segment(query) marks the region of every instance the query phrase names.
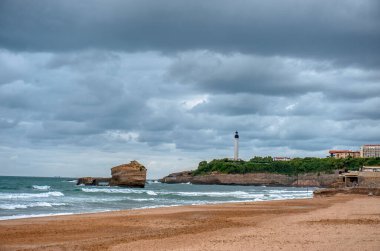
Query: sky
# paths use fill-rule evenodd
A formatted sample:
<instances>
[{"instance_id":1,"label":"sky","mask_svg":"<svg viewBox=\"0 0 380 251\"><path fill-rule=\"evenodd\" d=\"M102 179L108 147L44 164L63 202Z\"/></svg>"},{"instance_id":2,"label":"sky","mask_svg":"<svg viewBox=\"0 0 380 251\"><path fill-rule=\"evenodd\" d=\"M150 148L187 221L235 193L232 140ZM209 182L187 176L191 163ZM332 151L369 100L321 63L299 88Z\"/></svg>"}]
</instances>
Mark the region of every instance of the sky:
<instances>
[{"instance_id":1,"label":"sky","mask_svg":"<svg viewBox=\"0 0 380 251\"><path fill-rule=\"evenodd\" d=\"M56 0L0 0L0 175L45 176L109 176L111 166L137 160L148 168L148 178L160 178L172 172L195 169L200 161L233 156L233 136L236 129L240 135L240 158L248 160L254 156L325 157L330 149L345 149L358 150L362 144L380 143L380 2L376 0L233 0L162 0L158 1L138 0Z\"/></svg>"}]
</instances>

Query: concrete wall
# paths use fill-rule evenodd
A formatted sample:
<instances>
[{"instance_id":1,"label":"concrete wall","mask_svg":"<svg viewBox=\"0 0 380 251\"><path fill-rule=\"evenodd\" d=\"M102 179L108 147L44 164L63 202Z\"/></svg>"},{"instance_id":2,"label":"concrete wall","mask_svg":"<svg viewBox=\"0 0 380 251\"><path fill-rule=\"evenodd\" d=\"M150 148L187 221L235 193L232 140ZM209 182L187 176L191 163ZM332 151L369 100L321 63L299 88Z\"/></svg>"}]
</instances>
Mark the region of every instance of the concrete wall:
<instances>
[{"instance_id":1,"label":"concrete wall","mask_svg":"<svg viewBox=\"0 0 380 251\"><path fill-rule=\"evenodd\" d=\"M361 172L358 178L359 178L359 186L362 187L380 187L380 172Z\"/></svg>"}]
</instances>

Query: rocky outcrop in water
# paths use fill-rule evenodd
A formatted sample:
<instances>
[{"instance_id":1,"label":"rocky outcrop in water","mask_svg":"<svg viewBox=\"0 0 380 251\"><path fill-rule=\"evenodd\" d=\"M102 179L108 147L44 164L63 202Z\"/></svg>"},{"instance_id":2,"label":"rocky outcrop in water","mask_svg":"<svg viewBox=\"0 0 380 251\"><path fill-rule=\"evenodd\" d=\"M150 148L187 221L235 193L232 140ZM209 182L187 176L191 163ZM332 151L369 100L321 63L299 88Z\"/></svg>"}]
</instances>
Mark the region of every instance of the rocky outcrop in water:
<instances>
[{"instance_id":1,"label":"rocky outcrop in water","mask_svg":"<svg viewBox=\"0 0 380 251\"><path fill-rule=\"evenodd\" d=\"M111 168L111 172L112 178L104 178L86 177L78 178L77 185L83 184L86 185L101 185L120 186L135 187L139 187L143 188L145 186L147 169L137 161L132 161L128 164L124 164Z\"/></svg>"},{"instance_id":2,"label":"rocky outcrop in water","mask_svg":"<svg viewBox=\"0 0 380 251\"><path fill-rule=\"evenodd\" d=\"M81 177L83 178L79 178L77 182L77 185L81 184L88 185L108 185L110 180L110 178L106 178L92 177Z\"/></svg>"},{"instance_id":3,"label":"rocky outcrop in water","mask_svg":"<svg viewBox=\"0 0 380 251\"><path fill-rule=\"evenodd\" d=\"M289 186L304 187L308 186L323 187L329 187L333 186L337 179L339 173L329 174L316 174L312 173L308 174L302 174L293 176L271 173L258 173L236 174L223 174L214 172L210 174L193 176L191 171L183 171L185 172L173 173L159 180L161 183L187 183L189 182L193 184L209 184L232 185L257 185L280 186Z\"/></svg>"},{"instance_id":4,"label":"rocky outcrop in water","mask_svg":"<svg viewBox=\"0 0 380 251\"><path fill-rule=\"evenodd\" d=\"M128 164L125 164L121 165L111 168L111 171L112 177L110 181L110 185L113 186L122 186L139 187L143 187L145 186L147 169L142 165L136 161L132 161Z\"/></svg>"}]
</instances>

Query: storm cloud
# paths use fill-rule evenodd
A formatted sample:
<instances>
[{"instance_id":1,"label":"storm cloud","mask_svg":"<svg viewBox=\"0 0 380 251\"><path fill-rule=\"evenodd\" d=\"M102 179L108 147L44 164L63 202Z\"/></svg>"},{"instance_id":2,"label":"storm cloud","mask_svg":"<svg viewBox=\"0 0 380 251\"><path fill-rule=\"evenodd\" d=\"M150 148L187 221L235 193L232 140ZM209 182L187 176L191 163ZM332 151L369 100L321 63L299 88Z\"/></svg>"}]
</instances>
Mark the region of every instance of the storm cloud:
<instances>
[{"instance_id":1,"label":"storm cloud","mask_svg":"<svg viewBox=\"0 0 380 251\"><path fill-rule=\"evenodd\" d=\"M135 159L147 165L150 177L159 177L171 172L194 168L199 161L231 156L232 152L232 136L235 129L241 133L241 156L247 159L255 155L313 156L324 157L331 148L356 149L365 143L380 143L380 4L376 1L229 1L88 1L33 1L3 0L0 6L0 175L108 175L108 167Z\"/></svg>"}]
</instances>

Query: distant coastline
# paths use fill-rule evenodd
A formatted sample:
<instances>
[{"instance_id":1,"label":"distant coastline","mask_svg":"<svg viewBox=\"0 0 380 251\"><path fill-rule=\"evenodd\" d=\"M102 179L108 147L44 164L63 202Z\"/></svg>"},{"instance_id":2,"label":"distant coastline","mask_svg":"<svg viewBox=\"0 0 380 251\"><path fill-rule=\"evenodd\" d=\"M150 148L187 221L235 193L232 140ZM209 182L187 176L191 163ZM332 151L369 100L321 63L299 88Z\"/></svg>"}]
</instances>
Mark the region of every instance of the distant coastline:
<instances>
[{"instance_id":1,"label":"distant coastline","mask_svg":"<svg viewBox=\"0 0 380 251\"><path fill-rule=\"evenodd\" d=\"M335 187L340 173L346 171L357 171L364 165L380 165L380 158L335 158L331 157L323 158L301 158L285 159L282 161L276 161L276 159L269 156L267 157L254 157L248 161L240 160L234 160L226 158L222 159L215 159L209 162L205 161L200 162L196 170L186 171L170 174L160 179L160 182L172 184L177 183L208 184L233 185L259 185L280 186L303 187Z\"/></svg>"}]
</instances>

